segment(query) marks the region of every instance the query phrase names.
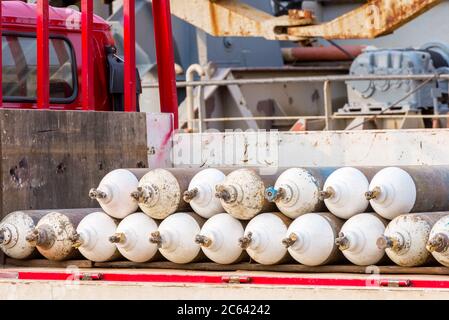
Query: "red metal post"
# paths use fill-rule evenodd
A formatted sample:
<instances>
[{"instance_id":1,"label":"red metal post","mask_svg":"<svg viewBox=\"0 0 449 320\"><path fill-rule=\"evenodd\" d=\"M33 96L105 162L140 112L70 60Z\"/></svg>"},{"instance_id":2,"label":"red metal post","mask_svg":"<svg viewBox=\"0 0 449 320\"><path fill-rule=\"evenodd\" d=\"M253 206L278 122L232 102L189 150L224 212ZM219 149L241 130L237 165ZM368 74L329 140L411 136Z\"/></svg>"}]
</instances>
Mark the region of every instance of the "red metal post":
<instances>
[{"instance_id":1,"label":"red metal post","mask_svg":"<svg viewBox=\"0 0 449 320\"><path fill-rule=\"evenodd\" d=\"M94 61L92 61L93 53L92 55L93 45L92 41L93 23L93 0L82 0L81 3L82 15L81 19L82 39L82 82L81 86L82 92L82 107L85 111L94 109Z\"/></svg>"},{"instance_id":2,"label":"red metal post","mask_svg":"<svg viewBox=\"0 0 449 320\"><path fill-rule=\"evenodd\" d=\"M174 117L174 128L178 129L178 105L176 87L176 83L174 55L173 41L171 19L170 4L170 0L153 0L152 3L153 7L154 27L156 50L158 71L161 112L173 113Z\"/></svg>"},{"instance_id":3,"label":"red metal post","mask_svg":"<svg viewBox=\"0 0 449 320\"><path fill-rule=\"evenodd\" d=\"M135 0L125 0L123 5L124 23L124 58L125 62L124 69L125 72L124 77L124 108L125 112L136 112L136 62L135 39Z\"/></svg>"},{"instance_id":4,"label":"red metal post","mask_svg":"<svg viewBox=\"0 0 449 320\"><path fill-rule=\"evenodd\" d=\"M49 87L49 32L48 28L49 18L49 5L48 0L38 0L37 3L37 64L37 105L39 109L48 109L49 107L50 92Z\"/></svg>"},{"instance_id":5,"label":"red metal post","mask_svg":"<svg viewBox=\"0 0 449 320\"><path fill-rule=\"evenodd\" d=\"M2 50L0 50L0 86L1 84L0 91L0 108L3 104L3 94L2 85L3 81L2 76L2 55ZM2 1L0 0L0 39L2 42Z\"/></svg>"}]
</instances>

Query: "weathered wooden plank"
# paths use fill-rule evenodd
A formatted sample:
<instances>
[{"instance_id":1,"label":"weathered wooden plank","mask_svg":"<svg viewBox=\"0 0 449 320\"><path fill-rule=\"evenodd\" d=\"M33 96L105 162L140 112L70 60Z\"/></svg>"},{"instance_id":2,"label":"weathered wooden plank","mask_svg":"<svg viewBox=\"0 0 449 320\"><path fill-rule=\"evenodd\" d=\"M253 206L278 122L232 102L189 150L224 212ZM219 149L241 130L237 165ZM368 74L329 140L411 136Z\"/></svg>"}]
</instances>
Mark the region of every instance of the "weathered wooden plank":
<instances>
[{"instance_id":1,"label":"weathered wooden plank","mask_svg":"<svg viewBox=\"0 0 449 320\"><path fill-rule=\"evenodd\" d=\"M374 271L373 267L366 267L351 265L336 265L312 267L296 264L291 264L268 266L250 263L243 263L231 265L221 265L213 263L196 263L180 265L168 262L135 263L127 261L118 261L114 262L95 263L93 267L102 268L133 269L131 268L142 269L164 269L179 270L202 271L220 271L224 272L245 271L285 272L286 273L345 273L370 274ZM377 270L380 274L414 274L437 275L449 275L449 268L440 266L432 267L424 267L410 268L395 266L379 266Z\"/></svg>"},{"instance_id":2,"label":"weathered wooden plank","mask_svg":"<svg viewBox=\"0 0 449 320\"><path fill-rule=\"evenodd\" d=\"M1 207L0 216L4 216L10 212L23 209L46 209L91 207L97 205L87 197L88 189L97 185L103 176L110 171L122 167L148 167L148 155L146 121L146 115L142 113L44 111L25 110L0 110L0 144L2 189L0 193Z\"/></svg>"},{"instance_id":3,"label":"weathered wooden plank","mask_svg":"<svg viewBox=\"0 0 449 320\"><path fill-rule=\"evenodd\" d=\"M52 261L44 259L28 260L19 260L8 258L6 258L5 265L10 266L18 267L37 268L65 268L69 267L86 268L93 268L93 262L86 260L80 260L58 261Z\"/></svg>"}]
</instances>

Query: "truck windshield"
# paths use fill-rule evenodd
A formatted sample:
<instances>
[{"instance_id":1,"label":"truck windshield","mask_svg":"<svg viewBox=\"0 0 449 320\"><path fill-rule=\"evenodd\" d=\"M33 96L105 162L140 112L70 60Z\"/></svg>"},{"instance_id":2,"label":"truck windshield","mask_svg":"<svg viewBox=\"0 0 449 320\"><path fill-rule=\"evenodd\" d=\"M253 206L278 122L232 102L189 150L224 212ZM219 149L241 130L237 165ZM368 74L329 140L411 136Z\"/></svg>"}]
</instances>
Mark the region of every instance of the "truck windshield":
<instances>
[{"instance_id":1,"label":"truck windshield","mask_svg":"<svg viewBox=\"0 0 449 320\"><path fill-rule=\"evenodd\" d=\"M3 79L2 84L2 88L5 101L20 101L29 102L36 101L37 89L37 60L36 53L37 41L35 37L28 36L8 35L2 36L2 51L3 55L2 72ZM50 38L50 97L53 102L67 103L72 101L75 94L75 83L73 55L71 46L63 38Z\"/></svg>"}]
</instances>

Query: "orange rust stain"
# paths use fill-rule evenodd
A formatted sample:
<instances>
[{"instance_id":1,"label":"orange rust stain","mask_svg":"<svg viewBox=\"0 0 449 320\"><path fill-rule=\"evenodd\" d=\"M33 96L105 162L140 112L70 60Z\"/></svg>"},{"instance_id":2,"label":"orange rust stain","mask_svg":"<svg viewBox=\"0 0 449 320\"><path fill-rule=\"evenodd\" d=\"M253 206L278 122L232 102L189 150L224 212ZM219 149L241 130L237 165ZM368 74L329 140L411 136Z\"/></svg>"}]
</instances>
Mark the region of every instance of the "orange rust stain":
<instances>
[{"instance_id":1,"label":"orange rust stain","mask_svg":"<svg viewBox=\"0 0 449 320\"><path fill-rule=\"evenodd\" d=\"M210 2L209 5L209 10L211 22L212 34L214 35L218 35L219 29L217 19L216 8L214 3Z\"/></svg>"}]
</instances>

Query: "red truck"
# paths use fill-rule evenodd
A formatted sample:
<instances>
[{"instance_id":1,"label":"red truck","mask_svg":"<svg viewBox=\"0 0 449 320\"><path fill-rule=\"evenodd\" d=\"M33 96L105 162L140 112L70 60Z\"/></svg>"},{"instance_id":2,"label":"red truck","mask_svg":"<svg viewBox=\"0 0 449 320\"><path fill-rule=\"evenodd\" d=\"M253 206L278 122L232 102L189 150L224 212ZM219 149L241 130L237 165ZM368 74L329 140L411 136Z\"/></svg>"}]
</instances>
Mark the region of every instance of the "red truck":
<instances>
[{"instance_id":1,"label":"red truck","mask_svg":"<svg viewBox=\"0 0 449 320\"><path fill-rule=\"evenodd\" d=\"M3 35L2 40L3 66L2 70L3 106L7 108L32 109L37 108L36 99L37 82L36 33L36 5L18 1L2 1L2 27ZM80 25L81 19L81 12L68 8L61 8L49 7L50 58L50 109L57 110L81 110L81 86L82 38ZM92 37L93 41L94 85L94 111L123 111L123 98L124 64L122 59L117 56L114 41L108 23L98 16L94 16ZM137 94L141 93L140 81L138 76L137 81Z\"/></svg>"}]
</instances>

